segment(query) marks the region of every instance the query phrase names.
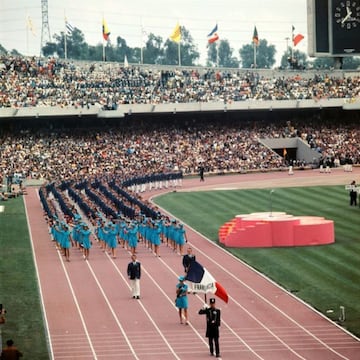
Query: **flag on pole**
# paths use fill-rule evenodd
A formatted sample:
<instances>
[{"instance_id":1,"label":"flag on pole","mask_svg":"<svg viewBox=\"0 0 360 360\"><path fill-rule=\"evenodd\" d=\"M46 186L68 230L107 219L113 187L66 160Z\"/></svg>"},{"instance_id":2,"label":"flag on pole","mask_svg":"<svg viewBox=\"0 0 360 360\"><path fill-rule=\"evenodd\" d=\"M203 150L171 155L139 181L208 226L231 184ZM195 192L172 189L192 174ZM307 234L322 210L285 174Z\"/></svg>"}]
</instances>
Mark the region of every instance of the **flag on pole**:
<instances>
[{"instance_id":1,"label":"flag on pole","mask_svg":"<svg viewBox=\"0 0 360 360\"><path fill-rule=\"evenodd\" d=\"M212 31L207 35L208 39L208 43L210 44L216 42L218 39L219 41L219 36L217 30L218 32L218 25L216 24Z\"/></svg>"},{"instance_id":2,"label":"flag on pole","mask_svg":"<svg viewBox=\"0 0 360 360\"><path fill-rule=\"evenodd\" d=\"M27 19L26 26L28 30L30 30L33 36L36 36L36 33L35 28L33 24L32 20L29 15L28 17L27 15Z\"/></svg>"},{"instance_id":3,"label":"flag on pole","mask_svg":"<svg viewBox=\"0 0 360 360\"><path fill-rule=\"evenodd\" d=\"M74 27L68 22L66 18L65 19L65 25L66 31L68 36L71 36L74 30Z\"/></svg>"},{"instance_id":4,"label":"flag on pole","mask_svg":"<svg viewBox=\"0 0 360 360\"><path fill-rule=\"evenodd\" d=\"M295 27L292 24L292 36L293 46L296 46L300 41L304 39L304 36L301 34L300 33L294 36Z\"/></svg>"},{"instance_id":5,"label":"flag on pole","mask_svg":"<svg viewBox=\"0 0 360 360\"><path fill-rule=\"evenodd\" d=\"M257 47L259 43L259 39L257 29L255 25L253 35L253 42Z\"/></svg>"},{"instance_id":6,"label":"flag on pole","mask_svg":"<svg viewBox=\"0 0 360 360\"><path fill-rule=\"evenodd\" d=\"M104 40L107 41L109 40L110 32L106 22L104 18L103 17L102 26L102 32Z\"/></svg>"},{"instance_id":7,"label":"flag on pole","mask_svg":"<svg viewBox=\"0 0 360 360\"><path fill-rule=\"evenodd\" d=\"M181 28L179 24L178 22L175 28L170 36L170 39L175 42L178 43L181 41Z\"/></svg>"},{"instance_id":8,"label":"flag on pole","mask_svg":"<svg viewBox=\"0 0 360 360\"><path fill-rule=\"evenodd\" d=\"M301 41L305 38L304 37L302 34L297 34L297 35L293 37L293 43L295 47L300 41Z\"/></svg>"},{"instance_id":9,"label":"flag on pole","mask_svg":"<svg viewBox=\"0 0 360 360\"><path fill-rule=\"evenodd\" d=\"M226 291L202 265L196 261L192 261L189 268L185 279L192 283L190 284L191 288L190 292L197 293L211 293L217 296L225 302L228 303L228 295Z\"/></svg>"}]
</instances>

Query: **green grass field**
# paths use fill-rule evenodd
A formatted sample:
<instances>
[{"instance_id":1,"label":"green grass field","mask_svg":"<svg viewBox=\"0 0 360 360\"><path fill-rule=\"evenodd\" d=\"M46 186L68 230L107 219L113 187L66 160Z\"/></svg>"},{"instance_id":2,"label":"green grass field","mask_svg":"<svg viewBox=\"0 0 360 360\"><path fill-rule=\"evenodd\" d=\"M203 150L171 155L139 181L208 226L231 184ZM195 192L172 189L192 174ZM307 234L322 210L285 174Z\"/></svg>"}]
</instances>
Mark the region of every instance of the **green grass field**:
<instances>
[{"instance_id":1,"label":"green grass field","mask_svg":"<svg viewBox=\"0 0 360 360\"><path fill-rule=\"evenodd\" d=\"M23 353L25 359L45 360L49 359L46 340L38 286L26 218L22 196L5 202L1 202L0 205L5 206L5 211L0 214L0 249L1 253L0 270L0 301L7 310L6 321L2 330L3 344L8 339L13 339L15 343Z\"/></svg>"},{"instance_id":2,"label":"green grass field","mask_svg":"<svg viewBox=\"0 0 360 360\"><path fill-rule=\"evenodd\" d=\"M327 309L334 309L334 313L328 315L332 320L337 321L339 305L346 306L346 320L342 325L356 335L360 336L360 304L359 300L360 288L360 209L349 207L348 195L343 186L305 187L276 189L272 197L272 211L283 211L295 215L318 215L335 221L336 243L328 246L289 248L255 249L229 249L232 253L297 295L320 311L325 313ZM0 247L1 251L0 272L0 302L7 308L7 321L3 328L3 340L12 338L24 354L25 359L45 360L49 358L34 264L22 197L0 204L6 206L5 212L0 213ZM170 193L157 198L156 202L174 215L212 240L217 242L218 227L238 214L243 213L269 211L269 190L238 190L182 193L178 192Z\"/></svg>"},{"instance_id":3,"label":"green grass field","mask_svg":"<svg viewBox=\"0 0 360 360\"><path fill-rule=\"evenodd\" d=\"M240 249L228 248L230 252L278 283L333 320L338 322L340 305L345 306L346 320L340 324L359 337L360 333L360 207L350 207L348 195L343 186L326 186L322 187L301 187L276 189L272 196L272 210L285 212L294 215L305 215L322 216L335 222L335 244L323 246L284 248L246 248ZM242 213L270 211L270 194L269 189L255 189L253 190L203 191L199 192L173 192L156 198L156 203L213 241L217 242L219 227L225 222ZM334 309L334 313L325 313L330 309Z\"/></svg>"}]
</instances>

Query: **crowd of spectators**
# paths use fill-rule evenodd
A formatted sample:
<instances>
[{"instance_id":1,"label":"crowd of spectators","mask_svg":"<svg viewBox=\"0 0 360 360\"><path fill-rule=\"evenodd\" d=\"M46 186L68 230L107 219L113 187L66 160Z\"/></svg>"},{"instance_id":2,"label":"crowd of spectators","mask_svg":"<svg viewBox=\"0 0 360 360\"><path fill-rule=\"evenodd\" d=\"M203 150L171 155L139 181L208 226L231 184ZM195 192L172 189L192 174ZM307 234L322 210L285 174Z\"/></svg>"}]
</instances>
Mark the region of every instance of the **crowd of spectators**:
<instances>
[{"instance_id":1,"label":"crowd of spectators","mask_svg":"<svg viewBox=\"0 0 360 360\"><path fill-rule=\"evenodd\" d=\"M0 183L13 174L21 174L25 177L55 181L94 179L101 176L128 179L180 171L183 175L197 174L200 167L204 167L206 172L220 174L232 172L262 171L286 168L290 160L268 148L261 142L261 138L277 138L298 136L322 156L322 160L332 164L360 163L360 155L358 147L360 140L360 129L358 124L340 124L336 121L328 123L314 119L298 122L226 122L218 119L204 122L197 120L160 124L155 121L129 124L119 127L90 128L82 127L74 129L44 127L32 129L25 128L7 132L2 130L0 137ZM113 108L122 103L165 103L222 101L226 102L253 99L270 100L323 98L354 98L360 95L360 76L334 77L324 75L294 74L277 78L268 78L255 71L247 72L206 69L182 69L164 70L148 67L124 67L119 64L109 63L92 64L67 62L51 58L44 59L1 56L0 61L0 107L59 106L75 106L98 105L105 108Z\"/></svg>"},{"instance_id":2,"label":"crowd of spectators","mask_svg":"<svg viewBox=\"0 0 360 360\"><path fill-rule=\"evenodd\" d=\"M268 137L273 138L300 137L325 158L331 158L332 162L341 164L347 163L360 164L360 128L359 124L340 125L336 122L331 123L306 121L301 123L237 122L225 123L221 120L215 121L173 122L162 126L153 122L145 127L133 122L117 128L104 128L48 129L42 128L13 131L3 131L0 136L0 170L3 178L13 174L21 174L28 178L45 179L49 181L58 180L75 180L100 176L117 176L123 179L160 173L179 171L186 175L198 173L200 166L206 167L204 171L215 174L284 169L288 164L285 158L262 144L261 139Z\"/></svg>"},{"instance_id":3,"label":"crowd of spectators","mask_svg":"<svg viewBox=\"0 0 360 360\"><path fill-rule=\"evenodd\" d=\"M354 99L360 95L360 76L344 77L336 77L329 74L315 74L307 77L304 73L293 73L276 77L264 75L254 70L250 71L208 69L184 69L162 70L156 67L140 66L125 67L117 63L76 63L52 58L46 59L7 56L0 57L0 107L10 107L15 108L53 106L84 106L97 105L105 109L115 109L122 104L154 104L208 102L220 101L226 103L250 99L259 100L281 100L335 98Z\"/></svg>"}]
</instances>

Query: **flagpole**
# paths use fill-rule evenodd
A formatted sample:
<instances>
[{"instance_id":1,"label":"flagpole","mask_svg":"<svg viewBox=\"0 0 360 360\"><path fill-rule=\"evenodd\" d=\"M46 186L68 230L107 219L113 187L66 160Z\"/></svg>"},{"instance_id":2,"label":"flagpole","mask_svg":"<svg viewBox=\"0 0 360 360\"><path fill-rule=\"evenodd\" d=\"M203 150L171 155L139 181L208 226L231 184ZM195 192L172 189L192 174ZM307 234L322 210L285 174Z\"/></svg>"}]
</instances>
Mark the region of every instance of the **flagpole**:
<instances>
[{"instance_id":1,"label":"flagpole","mask_svg":"<svg viewBox=\"0 0 360 360\"><path fill-rule=\"evenodd\" d=\"M67 58L67 38L66 31L65 29L64 38L64 55L66 61Z\"/></svg>"},{"instance_id":2,"label":"flagpole","mask_svg":"<svg viewBox=\"0 0 360 360\"><path fill-rule=\"evenodd\" d=\"M105 44L104 31L105 33L104 26L104 14L103 12L102 21L102 48L103 46L102 59L104 63L106 61L105 50Z\"/></svg>"},{"instance_id":3,"label":"flagpole","mask_svg":"<svg viewBox=\"0 0 360 360\"><path fill-rule=\"evenodd\" d=\"M27 55L29 55L29 15L27 15L26 20L26 47Z\"/></svg>"},{"instance_id":4,"label":"flagpole","mask_svg":"<svg viewBox=\"0 0 360 360\"><path fill-rule=\"evenodd\" d=\"M215 42L216 52L216 67L219 67L219 47L217 42Z\"/></svg>"},{"instance_id":5,"label":"flagpole","mask_svg":"<svg viewBox=\"0 0 360 360\"><path fill-rule=\"evenodd\" d=\"M66 61L67 57L67 34L66 21L67 21L66 18L65 8L64 10L64 56Z\"/></svg>"},{"instance_id":6,"label":"flagpole","mask_svg":"<svg viewBox=\"0 0 360 360\"><path fill-rule=\"evenodd\" d=\"M256 45L255 41L253 41L253 45L254 57L254 66L255 70L257 68L256 57Z\"/></svg>"},{"instance_id":7,"label":"flagpole","mask_svg":"<svg viewBox=\"0 0 360 360\"><path fill-rule=\"evenodd\" d=\"M140 27L141 35L141 39L140 54L140 63L143 64L143 52L144 42L143 38L144 34L143 35L143 30L142 21L141 24L141 29Z\"/></svg>"},{"instance_id":8,"label":"flagpole","mask_svg":"<svg viewBox=\"0 0 360 360\"><path fill-rule=\"evenodd\" d=\"M292 33L291 40L292 38L291 47L291 61L293 61L294 51L294 27L292 24Z\"/></svg>"},{"instance_id":9,"label":"flagpole","mask_svg":"<svg viewBox=\"0 0 360 360\"><path fill-rule=\"evenodd\" d=\"M179 41L178 44L178 61L180 67L181 65L181 57L180 42L182 41Z\"/></svg>"}]
</instances>

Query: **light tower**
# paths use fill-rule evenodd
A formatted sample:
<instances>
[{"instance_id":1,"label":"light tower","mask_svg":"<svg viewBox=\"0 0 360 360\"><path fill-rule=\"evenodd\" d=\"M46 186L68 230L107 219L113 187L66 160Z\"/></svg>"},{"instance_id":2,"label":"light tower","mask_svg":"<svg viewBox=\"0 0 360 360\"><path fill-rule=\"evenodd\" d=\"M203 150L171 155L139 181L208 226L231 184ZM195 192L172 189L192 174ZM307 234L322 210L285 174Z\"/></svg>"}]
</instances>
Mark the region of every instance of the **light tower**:
<instances>
[{"instance_id":1,"label":"light tower","mask_svg":"<svg viewBox=\"0 0 360 360\"><path fill-rule=\"evenodd\" d=\"M48 16L48 1L46 0L41 0L42 21L41 43L40 54L41 56L42 54L42 48L45 46L46 42L51 42L51 38L49 25Z\"/></svg>"}]
</instances>

